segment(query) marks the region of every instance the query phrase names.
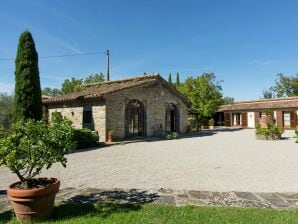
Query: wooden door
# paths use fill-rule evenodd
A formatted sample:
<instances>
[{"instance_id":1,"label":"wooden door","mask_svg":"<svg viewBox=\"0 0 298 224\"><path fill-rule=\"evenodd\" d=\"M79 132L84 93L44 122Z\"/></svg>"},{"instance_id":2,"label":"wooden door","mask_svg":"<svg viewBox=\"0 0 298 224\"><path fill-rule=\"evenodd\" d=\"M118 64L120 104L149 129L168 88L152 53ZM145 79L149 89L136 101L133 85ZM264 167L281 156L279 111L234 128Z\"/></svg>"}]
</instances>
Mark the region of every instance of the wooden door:
<instances>
[{"instance_id":1,"label":"wooden door","mask_svg":"<svg viewBox=\"0 0 298 224\"><path fill-rule=\"evenodd\" d=\"M243 112L241 113L242 121L242 127L247 128L247 112Z\"/></svg>"},{"instance_id":2,"label":"wooden door","mask_svg":"<svg viewBox=\"0 0 298 224\"><path fill-rule=\"evenodd\" d=\"M231 125L231 113L227 112L224 113L225 125L226 127L230 127Z\"/></svg>"},{"instance_id":3,"label":"wooden door","mask_svg":"<svg viewBox=\"0 0 298 224\"><path fill-rule=\"evenodd\" d=\"M291 111L290 114L290 125L291 123L290 127L292 128L296 128L297 118L296 111Z\"/></svg>"}]
</instances>

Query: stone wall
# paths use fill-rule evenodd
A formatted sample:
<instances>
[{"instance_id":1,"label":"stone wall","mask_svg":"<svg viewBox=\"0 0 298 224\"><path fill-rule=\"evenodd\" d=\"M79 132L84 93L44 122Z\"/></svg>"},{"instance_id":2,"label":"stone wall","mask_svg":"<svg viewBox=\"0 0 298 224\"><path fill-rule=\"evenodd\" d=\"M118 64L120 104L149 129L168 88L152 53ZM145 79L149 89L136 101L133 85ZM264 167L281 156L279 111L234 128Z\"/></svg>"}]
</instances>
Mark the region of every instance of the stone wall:
<instances>
[{"instance_id":1,"label":"stone wall","mask_svg":"<svg viewBox=\"0 0 298 224\"><path fill-rule=\"evenodd\" d=\"M93 101L83 102L76 102L66 103L62 105L48 105L49 120L51 120L52 114L53 112L57 112L61 113L61 115L66 117L70 119L73 123L73 127L79 129L83 128L83 108L84 106L88 106L92 107L92 114L94 130L98 132L100 139L98 140L102 141L106 141L106 108L105 103L101 100L91 100Z\"/></svg>"},{"instance_id":2,"label":"stone wall","mask_svg":"<svg viewBox=\"0 0 298 224\"><path fill-rule=\"evenodd\" d=\"M134 99L141 101L144 105L146 113L146 132L147 136L152 136L156 135L160 133L160 126L164 132L165 128L165 113L167 104L172 103L176 105L178 109L179 113L179 119L180 133L186 133L188 124L187 119L188 117L187 106L181 99L172 93L169 89L165 87L160 83L150 84L151 85L137 87L110 94L106 98L107 126L107 132L112 131L115 138L121 139L125 137L125 107L127 103Z\"/></svg>"}]
</instances>

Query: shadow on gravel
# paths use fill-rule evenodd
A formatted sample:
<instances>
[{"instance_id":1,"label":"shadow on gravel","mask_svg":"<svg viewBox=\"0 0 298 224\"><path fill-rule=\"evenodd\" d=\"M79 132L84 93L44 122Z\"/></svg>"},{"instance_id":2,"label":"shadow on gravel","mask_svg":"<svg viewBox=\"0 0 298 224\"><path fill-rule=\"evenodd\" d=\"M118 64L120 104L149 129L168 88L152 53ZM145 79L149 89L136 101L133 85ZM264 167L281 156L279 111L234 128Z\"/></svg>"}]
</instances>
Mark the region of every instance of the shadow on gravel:
<instances>
[{"instance_id":1,"label":"shadow on gravel","mask_svg":"<svg viewBox=\"0 0 298 224\"><path fill-rule=\"evenodd\" d=\"M100 216L104 218L109 216L115 213L125 213L141 209L144 204L153 202L160 197L156 194L151 194L144 191L131 190L129 191L106 191L95 193L86 194L78 195L72 197L63 202L59 205L55 207L54 214L54 219L57 220L67 219L77 217L88 215L89 216Z\"/></svg>"}]
</instances>

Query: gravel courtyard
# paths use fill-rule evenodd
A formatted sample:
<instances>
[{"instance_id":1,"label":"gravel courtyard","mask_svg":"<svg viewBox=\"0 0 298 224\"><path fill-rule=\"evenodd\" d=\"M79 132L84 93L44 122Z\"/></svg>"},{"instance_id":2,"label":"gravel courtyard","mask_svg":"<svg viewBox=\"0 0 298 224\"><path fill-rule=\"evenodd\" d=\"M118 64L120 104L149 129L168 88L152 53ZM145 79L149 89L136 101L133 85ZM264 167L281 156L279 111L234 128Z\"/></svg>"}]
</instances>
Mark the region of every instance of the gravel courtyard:
<instances>
[{"instance_id":1,"label":"gravel courtyard","mask_svg":"<svg viewBox=\"0 0 298 224\"><path fill-rule=\"evenodd\" d=\"M237 130L205 132L200 136L169 141L138 142L101 148L68 155L68 165L66 169L57 164L48 171L43 172L43 176L51 176L61 178L62 188L71 187L85 188L89 187L100 188L124 188L151 189L168 188L180 190L221 191L281 192L298 192L298 146L292 138L294 131L285 131L283 140L274 142L268 141L255 141L254 130ZM5 168L0 166L0 190L6 188L8 184L16 180L16 176L12 174Z\"/></svg>"}]
</instances>

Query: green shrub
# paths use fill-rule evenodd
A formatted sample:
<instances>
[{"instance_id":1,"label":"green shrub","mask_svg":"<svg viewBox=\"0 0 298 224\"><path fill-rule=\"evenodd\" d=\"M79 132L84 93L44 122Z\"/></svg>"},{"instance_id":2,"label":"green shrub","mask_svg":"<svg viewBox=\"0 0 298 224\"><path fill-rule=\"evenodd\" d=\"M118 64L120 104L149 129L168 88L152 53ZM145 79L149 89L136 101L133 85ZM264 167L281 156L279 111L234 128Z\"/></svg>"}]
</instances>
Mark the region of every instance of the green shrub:
<instances>
[{"instance_id":1,"label":"green shrub","mask_svg":"<svg viewBox=\"0 0 298 224\"><path fill-rule=\"evenodd\" d=\"M67 162L65 155L74 149L73 138L73 129L71 126L71 122L67 119L63 119L59 122L54 121L49 125L42 121L36 121L32 120L24 121L19 121L13 124L12 131L0 138L0 166L4 165L17 175L25 189L31 188L31 184L34 177L40 174L41 170L44 168L49 169L54 163L59 162L65 167Z\"/></svg>"},{"instance_id":2,"label":"green shrub","mask_svg":"<svg viewBox=\"0 0 298 224\"><path fill-rule=\"evenodd\" d=\"M76 149L81 149L93 147L97 145L99 138L99 136L95 133L90 130L90 129L85 128L83 129L74 129L74 141L76 145Z\"/></svg>"},{"instance_id":3,"label":"green shrub","mask_svg":"<svg viewBox=\"0 0 298 224\"><path fill-rule=\"evenodd\" d=\"M261 128L260 124L257 124L256 127L256 135L262 135L267 137L265 138L270 138L268 137L275 139L280 138L283 133L284 133L284 129L281 127L279 127L275 125L268 125L268 128Z\"/></svg>"},{"instance_id":4,"label":"green shrub","mask_svg":"<svg viewBox=\"0 0 298 224\"><path fill-rule=\"evenodd\" d=\"M208 122L209 126L214 126L215 121L212 117Z\"/></svg>"},{"instance_id":5,"label":"green shrub","mask_svg":"<svg viewBox=\"0 0 298 224\"><path fill-rule=\"evenodd\" d=\"M177 132L175 132L167 131L163 133L162 136L163 139L170 140L177 139L179 136Z\"/></svg>"},{"instance_id":6,"label":"green shrub","mask_svg":"<svg viewBox=\"0 0 298 224\"><path fill-rule=\"evenodd\" d=\"M294 142L298 143L298 129L296 129L295 132L294 138L297 140Z\"/></svg>"},{"instance_id":7,"label":"green shrub","mask_svg":"<svg viewBox=\"0 0 298 224\"><path fill-rule=\"evenodd\" d=\"M8 131L3 130L5 129L0 128L0 139L4 137L8 134Z\"/></svg>"}]
</instances>

